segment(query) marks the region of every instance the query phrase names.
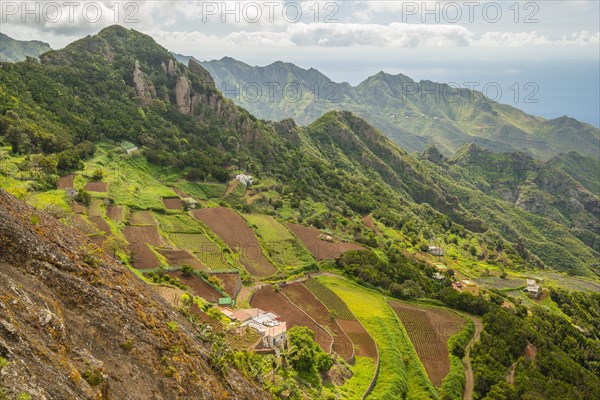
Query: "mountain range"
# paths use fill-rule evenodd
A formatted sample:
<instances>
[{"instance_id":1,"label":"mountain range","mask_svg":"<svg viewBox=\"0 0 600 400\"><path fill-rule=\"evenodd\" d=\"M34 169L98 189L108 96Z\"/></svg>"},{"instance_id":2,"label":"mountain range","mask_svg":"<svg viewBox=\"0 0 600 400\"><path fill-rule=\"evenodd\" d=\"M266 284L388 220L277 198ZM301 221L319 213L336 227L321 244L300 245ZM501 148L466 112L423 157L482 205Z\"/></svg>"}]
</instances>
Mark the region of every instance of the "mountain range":
<instances>
[{"instance_id":1,"label":"mountain range","mask_svg":"<svg viewBox=\"0 0 600 400\"><path fill-rule=\"evenodd\" d=\"M541 159L547 159L564 152L575 151L585 156L596 157L600 151L600 130L590 125L565 116L549 120L527 114L511 106L498 103L486 97L480 92L425 80L417 82L402 74L392 75L382 71L366 79L357 86L335 82L317 70L301 68L293 64L279 61L263 67L249 65L229 57L200 63L210 72L222 93L260 118L274 120L292 118L301 125L310 124L328 110L348 110L367 120L400 146L410 151L422 151L432 143L445 155L450 155L469 142L497 152L525 151ZM179 61L186 63L191 57L176 55Z\"/></svg>"},{"instance_id":2,"label":"mountain range","mask_svg":"<svg viewBox=\"0 0 600 400\"><path fill-rule=\"evenodd\" d=\"M49 44L37 40L27 41L22 41L16 40L0 32L0 62L15 62L24 61L27 57L38 58L41 54L51 50Z\"/></svg>"}]
</instances>

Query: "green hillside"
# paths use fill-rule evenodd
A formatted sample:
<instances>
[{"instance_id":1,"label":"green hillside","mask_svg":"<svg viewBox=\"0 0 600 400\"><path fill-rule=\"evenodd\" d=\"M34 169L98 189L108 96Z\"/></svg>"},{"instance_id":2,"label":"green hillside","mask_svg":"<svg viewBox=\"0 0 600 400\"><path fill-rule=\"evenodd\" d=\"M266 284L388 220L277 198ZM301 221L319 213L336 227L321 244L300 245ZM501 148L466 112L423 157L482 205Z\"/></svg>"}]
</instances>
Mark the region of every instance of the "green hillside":
<instances>
[{"instance_id":1,"label":"green hillside","mask_svg":"<svg viewBox=\"0 0 600 400\"><path fill-rule=\"evenodd\" d=\"M28 57L36 59L42 54L51 50L50 46L46 43L37 40L27 41L22 41L16 40L0 32L0 62L15 62L24 61Z\"/></svg>"}]
</instances>

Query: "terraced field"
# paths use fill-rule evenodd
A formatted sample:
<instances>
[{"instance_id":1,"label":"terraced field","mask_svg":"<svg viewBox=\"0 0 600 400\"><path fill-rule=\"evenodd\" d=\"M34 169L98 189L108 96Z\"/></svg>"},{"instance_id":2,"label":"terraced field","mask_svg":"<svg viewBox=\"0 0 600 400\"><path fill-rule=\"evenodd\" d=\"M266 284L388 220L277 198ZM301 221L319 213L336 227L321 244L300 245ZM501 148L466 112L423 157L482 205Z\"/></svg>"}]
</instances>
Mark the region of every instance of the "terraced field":
<instances>
[{"instance_id":1,"label":"terraced field","mask_svg":"<svg viewBox=\"0 0 600 400\"><path fill-rule=\"evenodd\" d=\"M132 211L130 217L130 225L151 226L157 226L158 222L157 221L150 211Z\"/></svg>"},{"instance_id":2,"label":"terraced field","mask_svg":"<svg viewBox=\"0 0 600 400\"><path fill-rule=\"evenodd\" d=\"M266 250L272 260L281 268L292 267L301 267L315 261L310 253L304 246L302 242L290 232L288 228L272 216L253 214L245 214L244 217L250 224L254 226L261 240L261 243Z\"/></svg>"},{"instance_id":3,"label":"terraced field","mask_svg":"<svg viewBox=\"0 0 600 400\"><path fill-rule=\"evenodd\" d=\"M304 312L288 300L283 294L274 291L272 285L265 285L255 292L250 301L251 306L255 307L278 314L287 324L288 329L296 325L301 326L305 326L315 332L315 340L325 352L329 352L333 342L332 336L324 329L316 323Z\"/></svg>"},{"instance_id":4,"label":"terraced field","mask_svg":"<svg viewBox=\"0 0 600 400\"><path fill-rule=\"evenodd\" d=\"M123 221L124 219L124 207L122 206L118 206L112 205L107 207L106 213L108 218L109 218L115 222L119 223Z\"/></svg>"},{"instance_id":5,"label":"terraced field","mask_svg":"<svg viewBox=\"0 0 600 400\"><path fill-rule=\"evenodd\" d=\"M353 344L337 322L332 318L328 309L305 287L300 283L296 282L285 286L281 288L281 292L285 294L293 303L305 312L318 323L327 328L334 337L333 350L346 360L351 359L354 353L353 348Z\"/></svg>"},{"instance_id":6,"label":"terraced field","mask_svg":"<svg viewBox=\"0 0 600 400\"><path fill-rule=\"evenodd\" d=\"M169 236L170 239L178 248L190 250L202 264L207 266L212 270L224 270L231 269L231 265L228 264L226 259L220 248L214 243L203 233L194 234L182 233L170 233Z\"/></svg>"},{"instance_id":7,"label":"terraced field","mask_svg":"<svg viewBox=\"0 0 600 400\"><path fill-rule=\"evenodd\" d=\"M453 335L457 333L466 325L466 321L454 312L431 307L423 307L391 300L389 303L401 320L430 379L435 386L439 387L450 370L447 341Z\"/></svg>"},{"instance_id":8,"label":"terraced field","mask_svg":"<svg viewBox=\"0 0 600 400\"><path fill-rule=\"evenodd\" d=\"M180 299L182 295L186 292L178 288L167 286L151 285L151 288L171 305L176 308L179 308L181 305Z\"/></svg>"},{"instance_id":9,"label":"terraced field","mask_svg":"<svg viewBox=\"0 0 600 400\"><path fill-rule=\"evenodd\" d=\"M182 209L182 203L180 198L178 197L174 197L172 198L163 198L163 203L165 207L166 208L172 210L178 210Z\"/></svg>"},{"instance_id":10,"label":"terraced field","mask_svg":"<svg viewBox=\"0 0 600 400\"><path fill-rule=\"evenodd\" d=\"M303 242L305 246L313 255L319 261L326 259L335 259L340 257L344 253L351 250L364 250L363 246L353 243L345 242L334 239L334 242L327 241L322 239L323 233L317 229L297 224L288 223L287 225L292 232Z\"/></svg>"},{"instance_id":11,"label":"terraced field","mask_svg":"<svg viewBox=\"0 0 600 400\"><path fill-rule=\"evenodd\" d=\"M240 261L248 271L251 274L258 277L266 277L274 274L278 271L263 254L260 244L255 234L242 217L229 208L210 208L192 211L193 216L207 225L214 232L221 237L226 244L240 254Z\"/></svg>"},{"instance_id":12,"label":"terraced field","mask_svg":"<svg viewBox=\"0 0 600 400\"><path fill-rule=\"evenodd\" d=\"M126 226L124 230L125 237L129 243L129 249L132 255L134 267L138 269L151 269L159 267L160 263L148 246L149 245L157 247L166 245L155 226Z\"/></svg>"},{"instance_id":13,"label":"terraced field","mask_svg":"<svg viewBox=\"0 0 600 400\"><path fill-rule=\"evenodd\" d=\"M336 293L326 286L320 283L317 279L312 278L303 282L304 286L306 286L328 309L334 311L336 319L349 320L347 321L357 320L355 316L344 302Z\"/></svg>"},{"instance_id":14,"label":"terraced field","mask_svg":"<svg viewBox=\"0 0 600 400\"><path fill-rule=\"evenodd\" d=\"M193 294L201 297L206 300L210 302L217 303L220 298L225 297L220 293L198 276L192 274L188 276L180 271L171 271L166 274L172 277L179 279L184 285L188 287Z\"/></svg>"},{"instance_id":15,"label":"terraced field","mask_svg":"<svg viewBox=\"0 0 600 400\"><path fill-rule=\"evenodd\" d=\"M85 185L84 189L89 192L94 192L105 193L107 192L108 184L105 182L90 182Z\"/></svg>"},{"instance_id":16,"label":"terraced field","mask_svg":"<svg viewBox=\"0 0 600 400\"><path fill-rule=\"evenodd\" d=\"M73 188L74 184L75 174L68 174L70 175L63 176L59 178L57 185L57 189L61 189L63 190L69 188Z\"/></svg>"},{"instance_id":17,"label":"terraced field","mask_svg":"<svg viewBox=\"0 0 600 400\"><path fill-rule=\"evenodd\" d=\"M210 269L202 264L192 253L187 250L177 249L156 249L160 254L166 258L167 262L170 267L179 267L184 265L188 265L192 266L196 270L208 271Z\"/></svg>"},{"instance_id":18,"label":"terraced field","mask_svg":"<svg viewBox=\"0 0 600 400\"><path fill-rule=\"evenodd\" d=\"M401 399L414 400L437 399L439 395L429 379L425 370L420 362L408 336L398 321L395 315L379 292L372 291L340 277L326 276L317 276L318 280L336 293L346 304L364 326L377 343L380 366L376 382L368 399Z\"/></svg>"}]
</instances>

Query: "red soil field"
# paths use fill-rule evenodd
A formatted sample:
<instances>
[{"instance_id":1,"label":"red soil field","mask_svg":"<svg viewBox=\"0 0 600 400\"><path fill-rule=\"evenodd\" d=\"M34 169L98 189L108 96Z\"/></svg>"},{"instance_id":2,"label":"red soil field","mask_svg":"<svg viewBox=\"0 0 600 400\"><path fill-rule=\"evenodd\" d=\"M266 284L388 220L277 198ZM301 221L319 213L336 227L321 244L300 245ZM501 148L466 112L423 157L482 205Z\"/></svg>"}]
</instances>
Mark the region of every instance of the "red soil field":
<instances>
[{"instance_id":1,"label":"red soil field","mask_svg":"<svg viewBox=\"0 0 600 400\"><path fill-rule=\"evenodd\" d=\"M89 217L89 220L97 227L99 231L103 232L107 236L112 235L112 232L109 225L108 224L102 217L97 216L95 217Z\"/></svg>"},{"instance_id":2,"label":"red soil field","mask_svg":"<svg viewBox=\"0 0 600 400\"><path fill-rule=\"evenodd\" d=\"M227 208L205 208L207 209L194 210L192 213L195 218L205 223L214 232L221 237L226 244L233 250L239 252L241 256L240 260L250 274L259 277L266 277L274 274L278 271L263 254L258 240L253 231L247 224L244 219L232 210Z\"/></svg>"},{"instance_id":3,"label":"red soil field","mask_svg":"<svg viewBox=\"0 0 600 400\"><path fill-rule=\"evenodd\" d=\"M199 296L208 301L214 303L218 302L219 298L223 297L221 294L199 277L193 274L189 275L185 275L180 271L172 271L167 273L168 276L179 279L182 283L188 287L193 294Z\"/></svg>"},{"instance_id":4,"label":"red soil field","mask_svg":"<svg viewBox=\"0 0 600 400\"><path fill-rule=\"evenodd\" d=\"M241 289L241 278L239 272L227 272L225 273L216 272L209 274L215 276L219 278L223 284L224 291L233 299L236 299Z\"/></svg>"},{"instance_id":5,"label":"red soil field","mask_svg":"<svg viewBox=\"0 0 600 400\"><path fill-rule=\"evenodd\" d=\"M89 192L100 192L104 193L107 192L107 188L108 184L105 182L90 182L85 185L84 189Z\"/></svg>"},{"instance_id":6,"label":"red soil field","mask_svg":"<svg viewBox=\"0 0 600 400\"><path fill-rule=\"evenodd\" d=\"M280 316L282 320L287 323L287 330L296 325L307 327L315 332L315 340L325 352L329 352L333 341L332 336L323 328L311 319L308 315L293 304L282 294L274 291L272 285L265 285L255 292L250 301L251 307L256 307L266 311L270 311Z\"/></svg>"},{"instance_id":7,"label":"red soil field","mask_svg":"<svg viewBox=\"0 0 600 400\"><path fill-rule=\"evenodd\" d=\"M93 243L97 245L98 247L103 248L106 237L105 235L91 235L93 236L88 236L88 239Z\"/></svg>"},{"instance_id":8,"label":"red soil field","mask_svg":"<svg viewBox=\"0 0 600 400\"><path fill-rule=\"evenodd\" d=\"M180 189L174 186L173 186L171 187L170 187L176 194L182 198L186 198L191 197L191 196Z\"/></svg>"},{"instance_id":9,"label":"red soil field","mask_svg":"<svg viewBox=\"0 0 600 400\"><path fill-rule=\"evenodd\" d=\"M372 215L367 215L363 217L362 220L365 226L370 229L376 233L379 233L374 221L371 216Z\"/></svg>"},{"instance_id":10,"label":"red soil field","mask_svg":"<svg viewBox=\"0 0 600 400\"><path fill-rule=\"evenodd\" d=\"M118 223L122 222L124 218L124 210L123 206L116 206L112 205L107 207L106 213L109 218L114 221Z\"/></svg>"},{"instance_id":11,"label":"red soil field","mask_svg":"<svg viewBox=\"0 0 600 400\"><path fill-rule=\"evenodd\" d=\"M59 178L57 185L57 189L62 189L73 188L74 186L74 182L75 174L70 174Z\"/></svg>"},{"instance_id":12,"label":"red soil field","mask_svg":"<svg viewBox=\"0 0 600 400\"><path fill-rule=\"evenodd\" d=\"M164 299L172 306L178 308L180 305L180 297L186 292L178 288L166 286L151 285L152 290L158 294Z\"/></svg>"},{"instance_id":13,"label":"red soil field","mask_svg":"<svg viewBox=\"0 0 600 400\"><path fill-rule=\"evenodd\" d=\"M322 232L314 228L292 223L287 223L288 228L299 238L318 261L326 259L334 259L339 257L344 253L351 250L364 250L364 247L358 244L338 241L332 242L320 239L319 236L324 234Z\"/></svg>"},{"instance_id":14,"label":"red soil field","mask_svg":"<svg viewBox=\"0 0 600 400\"><path fill-rule=\"evenodd\" d=\"M158 223L150 211L133 211L130 216L130 223L133 225L145 225L158 226Z\"/></svg>"},{"instance_id":15,"label":"red soil field","mask_svg":"<svg viewBox=\"0 0 600 400\"><path fill-rule=\"evenodd\" d=\"M427 372L430 379L435 386L439 387L450 370L447 342L450 336L460 331L466 323L464 319L454 312L432 307L428 308L390 300L390 304L402 322L417 353Z\"/></svg>"},{"instance_id":16,"label":"red soil field","mask_svg":"<svg viewBox=\"0 0 600 400\"><path fill-rule=\"evenodd\" d=\"M134 267L138 269L153 269L159 267L160 263L154 254L147 245L148 244L155 246L162 246L165 244L156 227L152 226L126 226L124 232L125 236L129 243L129 248L132 254Z\"/></svg>"},{"instance_id":17,"label":"red soil field","mask_svg":"<svg viewBox=\"0 0 600 400\"><path fill-rule=\"evenodd\" d=\"M81 215L76 213L73 217L73 222L74 226L86 235L93 234L97 233L97 229L91 224Z\"/></svg>"},{"instance_id":18,"label":"red soil field","mask_svg":"<svg viewBox=\"0 0 600 400\"><path fill-rule=\"evenodd\" d=\"M291 301L305 312L318 323L323 326L327 326L333 334L334 338L333 350L342 357L348 361L353 355L353 344L335 320L330 317L329 310L307 289L301 284L296 282L285 286L281 288L281 292L285 294Z\"/></svg>"},{"instance_id":19,"label":"red soil field","mask_svg":"<svg viewBox=\"0 0 600 400\"><path fill-rule=\"evenodd\" d=\"M84 205L80 203L74 202L72 205L72 211L77 214L84 214L86 210L86 209Z\"/></svg>"},{"instance_id":20,"label":"red soil field","mask_svg":"<svg viewBox=\"0 0 600 400\"><path fill-rule=\"evenodd\" d=\"M340 326L348 336L356 347L356 355L377 359L377 348L373 339L361 324L357 321L342 320L338 319L337 321Z\"/></svg>"},{"instance_id":21,"label":"red soil field","mask_svg":"<svg viewBox=\"0 0 600 400\"><path fill-rule=\"evenodd\" d=\"M173 210L177 210L182 209L182 204L181 199L177 197L178 198L163 198L163 203L167 209Z\"/></svg>"},{"instance_id":22,"label":"red soil field","mask_svg":"<svg viewBox=\"0 0 600 400\"><path fill-rule=\"evenodd\" d=\"M180 249L157 249L158 252L167 259L168 265L172 267L179 267L185 265L189 265L198 270L208 271L210 269L203 265L193 254L186 250Z\"/></svg>"}]
</instances>

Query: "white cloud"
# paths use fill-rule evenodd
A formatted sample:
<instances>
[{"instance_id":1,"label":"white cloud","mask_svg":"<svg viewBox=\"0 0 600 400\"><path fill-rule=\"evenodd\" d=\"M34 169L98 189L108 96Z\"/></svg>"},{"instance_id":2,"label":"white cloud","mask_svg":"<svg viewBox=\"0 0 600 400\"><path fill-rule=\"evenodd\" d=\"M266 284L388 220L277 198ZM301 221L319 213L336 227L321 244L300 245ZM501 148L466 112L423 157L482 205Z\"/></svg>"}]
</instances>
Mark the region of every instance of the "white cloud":
<instances>
[{"instance_id":1,"label":"white cloud","mask_svg":"<svg viewBox=\"0 0 600 400\"><path fill-rule=\"evenodd\" d=\"M477 40L472 43L473 46L480 47L520 47L545 45L566 46L581 46L596 45L600 44L600 32L590 33L586 31L576 32L569 36L565 36L558 38L550 38L546 35L541 35L534 32L486 32Z\"/></svg>"}]
</instances>

